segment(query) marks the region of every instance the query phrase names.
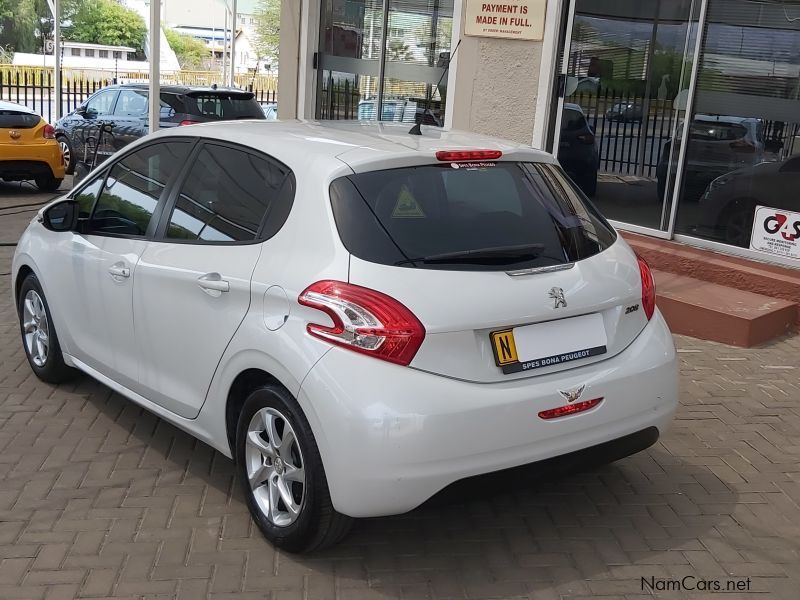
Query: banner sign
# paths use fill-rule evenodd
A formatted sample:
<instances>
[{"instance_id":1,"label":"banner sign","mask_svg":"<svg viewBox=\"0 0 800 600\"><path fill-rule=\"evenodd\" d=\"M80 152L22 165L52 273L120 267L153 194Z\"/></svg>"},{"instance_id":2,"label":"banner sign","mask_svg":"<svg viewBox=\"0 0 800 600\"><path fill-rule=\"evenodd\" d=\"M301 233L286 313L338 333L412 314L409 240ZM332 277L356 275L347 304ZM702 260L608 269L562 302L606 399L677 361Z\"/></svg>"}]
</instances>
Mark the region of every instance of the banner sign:
<instances>
[{"instance_id":1,"label":"banner sign","mask_svg":"<svg viewBox=\"0 0 800 600\"><path fill-rule=\"evenodd\" d=\"M756 207L750 245L751 249L779 256L800 259L800 213L761 206Z\"/></svg>"},{"instance_id":2,"label":"banner sign","mask_svg":"<svg viewBox=\"0 0 800 600\"><path fill-rule=\"evenodd\" d=\"M479 0L465 0L466 9L465 35L539 41L543 39L547 0L508 0L496 2L490 2Z\"/></svg>"}]
</instances>

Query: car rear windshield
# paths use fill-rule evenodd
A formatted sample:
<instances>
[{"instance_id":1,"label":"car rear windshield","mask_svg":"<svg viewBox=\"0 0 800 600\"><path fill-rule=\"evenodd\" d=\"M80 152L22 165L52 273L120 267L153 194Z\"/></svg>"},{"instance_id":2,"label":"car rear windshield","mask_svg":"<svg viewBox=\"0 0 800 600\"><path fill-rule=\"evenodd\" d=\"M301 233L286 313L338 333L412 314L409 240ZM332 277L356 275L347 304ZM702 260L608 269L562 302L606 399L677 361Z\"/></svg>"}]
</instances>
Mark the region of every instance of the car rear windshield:
<instances>
[{"instance_id":1,"label":"car rear windshield","mask_svg":"<svg viewBox=\"0 0 800 600\"><path fill-rule=\"evenodd\" d=\"M0 109L0 128L29 129L36 127L41 119L38 115L9 109Z\"/></svg>"},{"instance_id":2,"label":"car rear windshield","mask_svg":"<svg viewBox=\"0 0 800 600\"><path fill-rule=\"evenodd\" d=\"M185 99L186 113L212 120L259 119L265 119L263 111L252 93L201 92L188 94Z\"/></svg>"},{"instance_id":3,"label":"car rear windshield","mask_svg":"<svg viewBox=\"0 0 800 600\"><path fill-rule=\"evenodd\" d=\"M381 264L417 268L457 270L516 270L564 264L591 257L609 247L616 238L616 233L557 165L521 162L488 162L475 164L449 163L374 171L342 177L331 183L330 192L335 221L344 246L359 259Z\"/></svg>"},{"instance_id":4,"label":"car rear windshield","mask_svg":"<svg viewBox=\"0 0 800 600\"><path fill-rule=\"evenodd\" d=\"M694 122L691 127L690 132L690 138L703 141L734 141L746 137L748 130L743 125L726 122Z\"/></svg>"}]
</instances>

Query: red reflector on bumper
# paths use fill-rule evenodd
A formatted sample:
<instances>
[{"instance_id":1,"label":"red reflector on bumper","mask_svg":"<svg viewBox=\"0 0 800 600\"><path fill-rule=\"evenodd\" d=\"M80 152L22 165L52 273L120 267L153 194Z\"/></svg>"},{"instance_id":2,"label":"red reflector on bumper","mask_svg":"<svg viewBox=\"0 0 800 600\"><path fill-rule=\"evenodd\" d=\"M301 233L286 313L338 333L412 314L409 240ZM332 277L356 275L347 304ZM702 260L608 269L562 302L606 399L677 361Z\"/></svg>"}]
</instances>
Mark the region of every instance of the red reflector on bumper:
<instances>
[{"instance_id":1,"label":"red reflector on bumper","mask_svg":"<svg viewBox=\"0 0 800 600\"><path fill-rule=\"evenodd\" d=\"M602 397L580 402L542 411L538 413L538 416L543 419L551 419L578 413L588 410L598 405L603 399Z\"/></svg>"}]
</instances>

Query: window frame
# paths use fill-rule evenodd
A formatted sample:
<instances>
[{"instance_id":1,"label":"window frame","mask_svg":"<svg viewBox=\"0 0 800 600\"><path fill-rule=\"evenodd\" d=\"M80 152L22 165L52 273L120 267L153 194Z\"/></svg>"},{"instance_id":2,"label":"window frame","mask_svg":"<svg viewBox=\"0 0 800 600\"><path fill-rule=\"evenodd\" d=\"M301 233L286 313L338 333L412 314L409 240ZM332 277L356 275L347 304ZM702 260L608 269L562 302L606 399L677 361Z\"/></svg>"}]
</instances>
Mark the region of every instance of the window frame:
<instances>
[{"instance_id":1,"label":"window frame","mask_svg":"<svg viewBox=\"0 0 800 600\"><path fill-rule=\"evenodd\" d=\"M112 169L129 156L138 151L155 145L178 142L189 144L186 161L192 156L199 138L186 136L172 136L155 139L127 149L110 164L101 169L95 176L94 172L70 192L67 198L73 200L87 187L102 178L102 185L92 205L89 218L84 220L80 221L77 233L84 236L94 236L125 239L151 241L162 218L165 204L172 190L185 168L185 163L172 174L160 196L154 209L146 232L144 236L103 232L90 229L89 225L95 213L99 199L105 188L107 177Z\"/></svg>"},{"instance_id":2,"label":"window frame","mask_svg":"<svg viewBox=\"0 0 800 600\"><path fill-rule=\"evenodd\" d=\"M296 196L296 176L291 168L286 164L270 155L247 146L222 140L207 138L198 138L196 145L187 157L183 166L179 171L178 179L171 186L159 218L152 240L164 243L188 245L239 246L261 244L275 236L282 230L289 218ZM291 179L294 188L287 218L278 230L269 237L264 237L264 232L271 211L266 212L262 217L256 235L252 240L234 241L224 241L195 239L191 240L170 238L166 234L183 185L186 181L193 165L200 153L207 146L220 146L252 155L257 158L276 164L287 172L278 188L279 192Z\"/></svg>"},{"instance_id":3,"label":"window frame","mask_svg":"<svg viewBox=\"0 0 800 600\"><path fill-rule=\"evenodd\" d=\"M109 94L113 95L108 112L102 113L98 112L94 115L98 117L103 116L113 116L113 114L119 94L119 88L104 88L96 92L89 97L85 101L81 106L88 111L89 107L89 103L103 94Z\"/></svg>"}]
</instances>

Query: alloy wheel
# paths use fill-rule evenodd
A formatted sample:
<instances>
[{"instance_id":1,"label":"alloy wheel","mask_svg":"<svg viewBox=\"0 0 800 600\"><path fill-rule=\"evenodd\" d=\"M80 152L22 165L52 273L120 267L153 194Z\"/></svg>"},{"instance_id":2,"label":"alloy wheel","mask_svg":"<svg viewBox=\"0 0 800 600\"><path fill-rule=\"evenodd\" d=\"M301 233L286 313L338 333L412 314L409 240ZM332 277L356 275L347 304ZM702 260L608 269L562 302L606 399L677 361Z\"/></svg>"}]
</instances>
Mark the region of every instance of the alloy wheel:
<instances>
[{"instance_id":1,"label":"alloy wheel","mask_svg":"<svg viewBox=\"0 0 800 600\"><path fill-rule=\"evenodd\" d=\"M26 348L31 359L36 366L42 368L47 362L50 347L49 340L49 325L45 308L41 296L34 290L29 290L25 297L23 305L23 328Z\"/></svg>"},{"instance_id":2,"label":"alloy wheel","mask_svg":"<svg viewBox=\"0 0 800 600\"><path fill-rule=\"evenodd\" d=\"M267 519L275 526L284 527L294 523L302 511L306 490L305 470L302 452L295 431L287 418L281 413L273 408L266 407L259 410L253 415L248 426L245 450L245 468L251 491L258 507Z\"/></svg>"},{"instance_id":3,"label":"alloy wheel","mask_svg":"<svg viewBox=\"0 0 800 600\"><path fill-rule=\"evenodd\" d=\"M58 142L62 152L64 164L66 166L70 165L71 153L68 143L62 139L59 139Z\"/></svg>"}]
</instances>

